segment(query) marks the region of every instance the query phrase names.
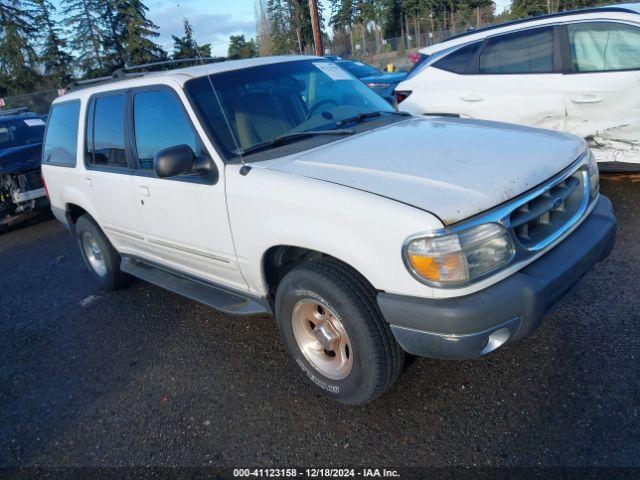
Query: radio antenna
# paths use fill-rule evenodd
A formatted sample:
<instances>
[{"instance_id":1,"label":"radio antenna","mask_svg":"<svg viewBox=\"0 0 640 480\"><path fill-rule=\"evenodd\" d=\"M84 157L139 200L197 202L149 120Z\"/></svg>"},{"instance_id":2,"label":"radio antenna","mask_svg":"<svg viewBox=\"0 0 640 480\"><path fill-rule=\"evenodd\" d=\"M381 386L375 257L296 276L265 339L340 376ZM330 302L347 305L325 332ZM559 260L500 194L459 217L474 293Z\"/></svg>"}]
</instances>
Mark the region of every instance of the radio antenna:
<instances>
[{"instance_id":1,"label":"radio antenna","mask_svg":"<svg viewBox=\"0 0 640 480\"><path fill-rule=\"evenodd\" d=\"M211 75L206 75L210 86L219 107L236 148L239 159L242 166L240 172L243 176L250 172L251 167L246 165L243 157L242 150L226 113L216 89L211 79ZM199 47L195 39L192 39L197 57L202 65L206 65L201 55ZM180 3L176 2L178 10L183 19L185 25L188 21L182 10Z\"/></svg>"}]
</instances>

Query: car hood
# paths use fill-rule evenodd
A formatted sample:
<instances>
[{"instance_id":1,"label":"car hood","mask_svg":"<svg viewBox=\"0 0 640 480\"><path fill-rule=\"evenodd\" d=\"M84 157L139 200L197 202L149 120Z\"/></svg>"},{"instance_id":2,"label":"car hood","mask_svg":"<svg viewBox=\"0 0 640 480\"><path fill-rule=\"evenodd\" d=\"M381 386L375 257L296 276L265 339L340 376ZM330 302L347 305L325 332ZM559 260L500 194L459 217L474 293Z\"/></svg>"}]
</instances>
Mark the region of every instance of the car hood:
<instances>
[{"instance_id":1,"label":"car hood","mask_svg":"<svg viewBox=\"0 0 640 480\"><path fill-rule=\"evenodd\" d=\"M0 173L19 173L40 168L40 157L42 144L31 144L29 145L0 149Z\"/></svg>"},{"instance_id":2,"label":"car hood","mask_svg":"<svg viewBox=\"0 0 640 480\"><path fill-rule=\"evenodd\" d=\"M406 72L402 72L398 73L385 73L378 75L366 76L361 78L360 80L365 83L398 83L402 81L406 78L407 74Z\"/></svg>"},{"instance_id":3,"label":"car hood","mask_svg":"<svg viewBox=\"0 0 640 480\"><path fill-rule=\"evenodd\" d=\"M585 151L586 145L581 139L561 133L493 122L448 118L413 117L387 126L349 137L297 154L257 163L262 167L297 175L335 183L390 198L430 212L437 216L447 225L457 222L494 207L542 183L571 164Z\"/></svg>"}]
</instances>

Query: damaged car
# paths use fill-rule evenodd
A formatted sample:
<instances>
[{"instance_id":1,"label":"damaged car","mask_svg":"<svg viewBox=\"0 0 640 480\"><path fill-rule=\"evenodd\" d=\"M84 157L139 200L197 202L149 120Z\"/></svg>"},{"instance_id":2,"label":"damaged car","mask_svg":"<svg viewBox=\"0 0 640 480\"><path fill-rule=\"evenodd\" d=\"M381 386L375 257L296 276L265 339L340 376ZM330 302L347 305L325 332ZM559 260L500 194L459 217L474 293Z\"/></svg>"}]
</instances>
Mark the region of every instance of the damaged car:
<instances>
[{"instance_id":1,"label":"damaged car","mask_svg":"<svg viewBox=\"0 0 640 480\"><path fill-rule=\"evenodd\" d=\"M49 205L41 175L41 159L42 143L46 124L43 116L22 109L0 112L0 232L15 223L25 220L39 213Z\"/></svg>"},{"instance_id":2,"label":"damaged car","mask_svg":"<svg viewBox=\"0 0 640 480\"><path fill-rule=\"evenodd\" d=\"M447 359L480 358L523 338L538 327L546 314L612 249L617 225L611 202L599 192L599 172L586 142L568 134L493 122L450 118L430 118L399 113L360 81L330 61L318 57L284 56L231 61L162 72L133 74L68 92L53 102L43 149L43 171L55 217L68 227L93 278L104 290L125 287L131 275L235 316L272 314L295 367L319 393L348 404L364 404L381 395L395 383L409 355ZM276 327L265 320L246 335L264 335L264 349L276 349L269 332ZM273 388L288 388L277 375L264 381ZM247 362L262 362L260 355L244 351ZM241 328L242 319L223 318Z\"/></svg>"},{"instance_id":3,"label":"damaged car","mask_svg":"<svg viewBox=\"0 0 640 480\"><path fill-rule=\"evenodd\" d=\"M592 148L601 169L640 170L640 2L585 9L535 17L468 32L422 50L419 64L395 90L400 109L416 114L440 115L501 121L568 132L586 139Z\"/></svg>"}]
</instances>

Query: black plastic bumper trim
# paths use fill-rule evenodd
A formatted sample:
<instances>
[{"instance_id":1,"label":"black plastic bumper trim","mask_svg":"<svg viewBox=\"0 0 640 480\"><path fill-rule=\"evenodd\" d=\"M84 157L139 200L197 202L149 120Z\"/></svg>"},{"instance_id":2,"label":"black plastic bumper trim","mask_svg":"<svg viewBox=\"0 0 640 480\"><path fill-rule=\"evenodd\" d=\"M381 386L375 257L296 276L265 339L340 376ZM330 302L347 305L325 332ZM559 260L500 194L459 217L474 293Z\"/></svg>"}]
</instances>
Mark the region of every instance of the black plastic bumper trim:
<instances>
[{"instance_id":1,"label":"black plastic bumper trim","mask_svg":"<svg viewBox=\"0 0 640 480\"><path fill-rule=\"evenodd\" d=\"M411 354L441 358L470 358L480 356L483 349L477 350L479 334L482 338L481 343L486 342L489 335L511 319L519 319L517 331L511 331L509 342L523 337L535 329L541 322L545 314L552 308L599 262L605 259L613 247L617 224L609 198L601 196L592 212L574 232L544 255L515 274L481 291L461 297L442 299L430 299L411 297L382 292L378 293L378 302L385 319L391 325L397 340ZM471 340L472 349L462 341L465 337ZM436 339L460 338L454 341L432 341ZM458 351L450 348L458 344Z\"/></svg>"}]
</instances>

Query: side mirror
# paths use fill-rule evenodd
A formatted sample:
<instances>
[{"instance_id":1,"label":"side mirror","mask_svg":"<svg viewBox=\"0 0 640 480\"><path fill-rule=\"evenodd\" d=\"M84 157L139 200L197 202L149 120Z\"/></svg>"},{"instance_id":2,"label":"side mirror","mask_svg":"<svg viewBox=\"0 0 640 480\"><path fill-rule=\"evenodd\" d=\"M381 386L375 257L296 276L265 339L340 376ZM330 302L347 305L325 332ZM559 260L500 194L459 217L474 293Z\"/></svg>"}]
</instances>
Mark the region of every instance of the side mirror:
<instances>
[{"instance_id":1,"label":"side mirror","mask_svg":"<svg viewBox=\"0 0 640 480\"><path fill-rule=\"evenodd\" d=\"M192 171L197 168L195 154L189 145L182 144L159 150L154 156L153 163L155 171L158 177L162 178L171 177L184 174Z\"/></svg>"}]
</instances>

